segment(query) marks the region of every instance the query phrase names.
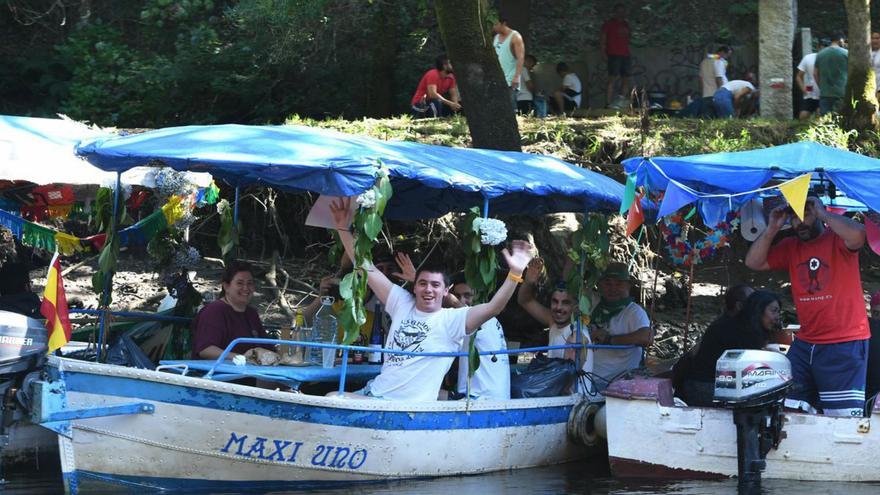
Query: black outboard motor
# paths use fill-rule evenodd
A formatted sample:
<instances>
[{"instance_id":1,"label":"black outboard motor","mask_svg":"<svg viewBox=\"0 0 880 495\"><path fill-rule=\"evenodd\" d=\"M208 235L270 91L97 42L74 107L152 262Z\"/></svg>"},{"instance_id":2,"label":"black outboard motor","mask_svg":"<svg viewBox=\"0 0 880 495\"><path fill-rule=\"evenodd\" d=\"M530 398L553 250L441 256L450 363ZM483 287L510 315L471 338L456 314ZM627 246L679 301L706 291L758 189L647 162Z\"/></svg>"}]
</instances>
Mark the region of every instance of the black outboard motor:
<instances>
[{"instance_id":1,"label":"black outboard motor","mask_svg":"<svg viewBox=\"0 0 880 495\"><path fill-rule=\"evenodd\" d=\"M8 443L8 428L14 423L28 416L29 398L26 392L29 387L21 386L28 376L42 366L48 352L48 335L45 326L38 320L20 314L7 311L0 311L0 449Z\"/></svg>"},{"instance_id":2,"label":"black outboard motor","mask_svg":"<svg viewBox=\"0 0 880 495\"><path fill-rule=\"evenodd\" d=\"M717 360L714 402L721 407L733 410L733 419L737 429L738 476L740 491L757 493L760 487L761 473L766 466L766 456L771 448L777 448L784 436L782 429L783 421L783 403L787 390L792 384L791 364L783 354L777 352L756 350L728 350Z\"/></svg>"}]
</instances>

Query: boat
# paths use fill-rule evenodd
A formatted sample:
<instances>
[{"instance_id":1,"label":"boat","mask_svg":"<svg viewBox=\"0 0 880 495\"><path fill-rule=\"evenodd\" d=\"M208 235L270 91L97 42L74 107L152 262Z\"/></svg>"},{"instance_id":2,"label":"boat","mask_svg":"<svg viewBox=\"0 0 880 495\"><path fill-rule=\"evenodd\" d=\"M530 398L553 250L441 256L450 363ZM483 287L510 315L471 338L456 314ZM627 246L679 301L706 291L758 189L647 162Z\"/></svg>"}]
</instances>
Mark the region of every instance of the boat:
<instances>
[{"instance_id":1,"label":"boat","mask_svg":"<svg viewBox=\"0 0 880 495\"><path fill-rule=\"evenodd\" d=\"M291 489L383 480L473 474L562 463L585 458L589 450L567 437L567 423L572 409L580 400L579 395L502 401L443 401L419 403L317 396L264 389L199 377L74 360L52 356L46 365L48 379L37 384L39 402L34 408L34 420L57 431L66 490L74 493L81 481L90 479L114 482L134 487L179 490Z\"/></svg>"},{"instance_id":2,"label":"boat","mask_svg":"<svg viewBox=\"0 0 880 495\"><path fill-rule=\"evenodd\" d=\"M671 378L646 374L631 374L612 383L606 391L606 434L610 468L613 476L625 478L720 479L739 475L738 431L734 421L735 409L718 407L689 407L674 398ZM874 419L880 420L880 409L874 407L869 417L834 417L782 410L776 447L768 444L762 478L815 481L880 482L880 429L871 426Z\"/></svg>"}]
</instances>

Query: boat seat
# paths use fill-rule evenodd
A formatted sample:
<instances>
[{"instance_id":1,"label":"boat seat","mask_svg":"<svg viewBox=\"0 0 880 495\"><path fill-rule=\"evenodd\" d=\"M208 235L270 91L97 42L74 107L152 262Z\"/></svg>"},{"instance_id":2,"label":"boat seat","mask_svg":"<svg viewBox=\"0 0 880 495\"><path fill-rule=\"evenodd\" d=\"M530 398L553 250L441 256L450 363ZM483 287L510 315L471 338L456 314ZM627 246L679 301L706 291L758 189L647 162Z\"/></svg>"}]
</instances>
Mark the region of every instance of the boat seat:
<instances>
[{"instance_id":1,"label":"boat seat","mask_svg":"<svg viewBox=\"0 0 880 495\"><path fill-rule=\"evenodd\" d=\"M662 378L650 376L644 376L637 374L632 374L613 381L604 392L605 396L631 400L655 400L661 405L667 407L674 407L674 403L672 381L670 378Z\"/></svg>"}]
</instances>

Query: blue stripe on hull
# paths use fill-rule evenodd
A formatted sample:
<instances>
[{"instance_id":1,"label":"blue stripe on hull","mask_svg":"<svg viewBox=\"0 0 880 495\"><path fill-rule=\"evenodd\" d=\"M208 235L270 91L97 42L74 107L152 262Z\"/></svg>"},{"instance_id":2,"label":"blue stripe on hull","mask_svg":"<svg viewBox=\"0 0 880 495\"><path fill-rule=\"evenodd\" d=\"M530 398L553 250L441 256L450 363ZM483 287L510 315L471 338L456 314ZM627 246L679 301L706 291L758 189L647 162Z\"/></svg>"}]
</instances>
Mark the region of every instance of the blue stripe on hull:
<instances>
[{"instance_id":1,"label":"blue stripe on hull","mask_svg":"<svg viewBox=\"0 0 880 495\"><path fill-rule=\"evenodd\" d=\"M89 490L103 488L95 484L103 485L107 484L127 486L134 493L143 493L149 491L163 492L168 491L179 492L234 493L265 493L269 491L284 491L340 488L355 485L386 483L391 480L347 481L284 481L280 480L270 481L226 481L157 477L129 476L111 475L89 471L78 470L74 473L64 473L65 482L75 478L79 489Z\"/></svg>"},{"instance_id":2,"label":"blue stripe on hull","mask_svg":"<svg viewBox=\"0 0 880 495\"><path fill-rule=\"evenodd\" d=\"M571 409L570 405L546 407L481 411L417 412L382 411L362 411L292 403L249 397L185 386L127 378L66 371L64 375L68 391L132 398L219 410L251 414L265 417L328 425L365 428L377 430L437 430L480 429L533 426L566 423Z\"/></svg>"}]
</instances>

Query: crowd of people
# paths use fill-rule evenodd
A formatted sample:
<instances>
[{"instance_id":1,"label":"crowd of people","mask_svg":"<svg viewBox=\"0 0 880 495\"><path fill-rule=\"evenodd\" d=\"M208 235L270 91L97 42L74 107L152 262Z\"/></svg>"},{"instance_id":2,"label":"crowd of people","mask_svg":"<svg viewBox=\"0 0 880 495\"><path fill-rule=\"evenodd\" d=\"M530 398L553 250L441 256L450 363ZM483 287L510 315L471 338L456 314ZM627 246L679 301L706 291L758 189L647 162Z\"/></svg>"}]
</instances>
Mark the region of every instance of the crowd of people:
<instances>
[{"instance_id":1,"label":"crowd of people","mask_svg":"<svg viewBox=\"0 0 880 495\"><path fill-rule=\"evenodd\" d=\"M786 344L796 387L787 396L786 407L838 416L862 416L867 398L880 390L880 348L880 340L871 340L872 330L880 329L880 292L871 299L869 320L862 293L858 252L867 241L863 224L826 209L817 197L807 199L802 220L786 205L771 211L766 229L752 244L744 260L745 267L758 271L771 270L788 271L800 329L794 337L781 326L782 300L774 292L745 285L733 286L726 292L724 313L709 326L700 343L675 365L675 393L691 406L713 406L715 362L728 349L765 349L770 344ZM631 298L632 280L627 264L612 262L602 272L595 287L597 296L587 322L579 325L576 299L563 283L555 284L544 299L537 287L546 274L542 258L534 258L531 244L515 240L501 252L509 273L488 302L476 304L473 291L461 273L451 278L445 268L425 263L417 269L407 253L377 254L375 262L366 266L368 322L360 330L368 333L377 317L386 331L384 344L387 349L426 353L467 352L472 334L478 351L505 351L508 339L497 317L516 293L516 303L544 329L541 344L562 347L546 351L547 358L578 361L580 379L568 390L582 392L592 400L601 400L604 388L617 377L642 365L646 349L653 344L653 329L646 311ZM414 355L387 355L379 375L359 390L346 394L352 398L421 401L466 398L504 400L511 399L511 366L507 354L497 354L482 360L476 373L469 377L468 359L459 358L458 366L449 373L456 358ZM266 337L260 319L250 304L254 291L253 267L236 261L228 266L222 278L222 296L204 307L193 323L193 358L214 359L237 337ZM336 200L331 206L335 225L350 260L353 252L353 238L348 229L351 213L347 199ZM329 276L321 280L321 295L329 294L340 280ZM240 345L231 352L229 359L258 346ZM305 309L307 319L312 319L317 307L314 303ZM585 350L582 343L616 346ZM779 233L789 226L793 234L778 240ZM391 280L412 284L411 292Z\"/></svg>"}]
</instances>

